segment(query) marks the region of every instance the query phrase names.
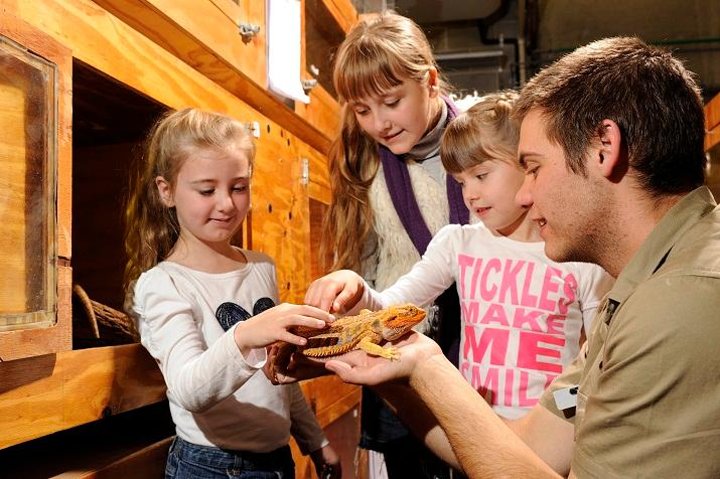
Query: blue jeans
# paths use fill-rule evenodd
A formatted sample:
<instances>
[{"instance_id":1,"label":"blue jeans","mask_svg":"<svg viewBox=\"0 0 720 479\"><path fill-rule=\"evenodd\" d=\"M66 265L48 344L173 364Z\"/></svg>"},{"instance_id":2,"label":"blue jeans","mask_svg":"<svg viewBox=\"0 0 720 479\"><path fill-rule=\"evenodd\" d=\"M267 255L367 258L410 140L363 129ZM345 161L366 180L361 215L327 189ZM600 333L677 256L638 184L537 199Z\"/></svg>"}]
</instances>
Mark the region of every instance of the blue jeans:
<instances>
[{"instance_id":1,"label":"blue jeans","mask_svg":"<svg viewBox=\"0 0 720 479\"><path fill-rule=\"evenodd\" d=\"M193 444L176 437L171 445L166 465L165 479L295 479L294 464L289 446L285 446L267 453L258 453L239 451L233 451Z\"/></svg>"}]
</instances>

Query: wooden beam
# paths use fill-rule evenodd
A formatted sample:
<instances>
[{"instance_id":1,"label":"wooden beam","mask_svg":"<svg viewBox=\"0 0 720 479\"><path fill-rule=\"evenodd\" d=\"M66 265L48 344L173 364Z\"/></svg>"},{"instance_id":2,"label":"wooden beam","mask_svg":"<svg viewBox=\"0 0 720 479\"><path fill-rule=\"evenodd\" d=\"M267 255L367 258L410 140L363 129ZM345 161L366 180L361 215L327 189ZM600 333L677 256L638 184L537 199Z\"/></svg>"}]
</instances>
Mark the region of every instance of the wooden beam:
<instances>
[{"instance_id":1,"label":"wooden beam","mask_svg":"<svg viewBox=\"0 0 720 479\"><path fill-rule=\"evenodd\" d=\"M322 1L330 13L335 19L338 25L347 33L358 20L358 15L356 10L350 0L322 0Z\"/></svg>"},{"instance_id":2,"label":"wooden beam","mask_svg":"<svg viewBox=\"0 0 720 479\"><path fill-rule=\"evenodd\" d=\"M241 19L229 18L223 9L216 8L210 3L199 6L197 0L97 0L97 3L139 32L151 39L274 121L285 126L291 132L323 153L327 153L331 140L324 131L286 106L282 101L267 91L265 30L245 43L238 31L238 22L265 26L265 2L243 2L246 6Z\"/></svg>"},{"instance_id":3,"label":"wooden beam","mask_svg":"<svg viewBox=\"0 0 720 479\"><path fill-rule=\"evenodd\" d=\"M140 344L77 350L0 363L0 422L3 426L0 430L0 449L136 408L165 400L165 385L161 374L155 362Z\"/></svg>"}]
</instances>

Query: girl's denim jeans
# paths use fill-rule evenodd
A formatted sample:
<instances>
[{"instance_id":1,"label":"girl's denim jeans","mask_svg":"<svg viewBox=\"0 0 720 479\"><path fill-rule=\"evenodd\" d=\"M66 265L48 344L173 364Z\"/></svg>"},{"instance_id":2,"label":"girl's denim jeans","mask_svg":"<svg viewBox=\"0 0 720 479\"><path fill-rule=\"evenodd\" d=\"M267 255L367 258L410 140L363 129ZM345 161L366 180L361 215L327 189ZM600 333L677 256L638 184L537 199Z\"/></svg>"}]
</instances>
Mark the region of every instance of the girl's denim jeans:
<instances>
[{"instance_id":1,"label":"girl's denim jeans","mask_svg":"<svg viewBox=\"0 0 720 479\"><path fill-rule=\"evenodd\" d=\"M233 451L193 444L176 437L171 445L166 465L165 479L294 479L294 464L289 446L285 446L267 453L256 453L240 451Z\"/></svg>"}]
</instances>

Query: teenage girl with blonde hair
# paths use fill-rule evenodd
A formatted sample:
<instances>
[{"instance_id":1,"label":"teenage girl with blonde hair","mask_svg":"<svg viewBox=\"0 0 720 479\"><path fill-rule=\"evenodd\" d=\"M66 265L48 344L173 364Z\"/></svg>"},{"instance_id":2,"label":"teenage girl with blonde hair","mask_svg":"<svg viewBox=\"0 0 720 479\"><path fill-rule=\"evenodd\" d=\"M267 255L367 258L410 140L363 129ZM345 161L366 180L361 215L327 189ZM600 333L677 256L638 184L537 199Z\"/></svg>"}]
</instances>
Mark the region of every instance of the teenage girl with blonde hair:
<instances>
[{"instance_id":1,"label":"teenage girl with blonde hair","mask_svg":"<svg viewBox=\"0 0 720 479\"><path fill-rule=\"evenodd\" d=\"M458 112L446 96L448 88L441 78L428 41L421 29L410 19L391 12L385 12L361 21L348 34L336 53L333 78L342 108L341 130L331 149L329 166L333 200L328 211L323 257L333 257L332 269L345 268L358 271L379 291L392 284L418 261L435 233L447 223L468 223L468 215L459 186L445 175L439 156L440 137L447 124ZM431 457L429 452L421 452L405 428L374 394L364 389L361 446L383 452L389 477L431 477L444 474L409 459ZM440 334L451 357L458 352L452 348L458 338L459 314L457 299L452 289L430 309L429 322L422 326L426 332L439 323L442 327ZM428 470L409 470L414 465Z\"/></svg>"},{"instance_id":2,"label":"teenage girl with blonde hair","mask_svg":"<svg viewBox=\"0 0 720 479\"><path fill-rule=\"evenodd\" d=\"M320 328L333 318L326 312L313 307L288 304L275 305L278 301L275 266L267 255L233 246L231 240L249 212L252 163L255 150L252 137L242 123L227 116L189 108L168 114L159 120L150 134L147 152L134 179L126 212L126 297L141 336L141 342L157 362L166 382L170 411L178 433L168 453L166 478L256 477L267 474L288 479L294 479L294 465L288 444L291 432L303 452L310 453L319 473L324 467L331 477L340 477L338 457L329 444L297 385L273 386L261 370L266 360L265 347L280 339L302 345L305 341L288 330L301 325Z\"/></svg>"}]
</instances>

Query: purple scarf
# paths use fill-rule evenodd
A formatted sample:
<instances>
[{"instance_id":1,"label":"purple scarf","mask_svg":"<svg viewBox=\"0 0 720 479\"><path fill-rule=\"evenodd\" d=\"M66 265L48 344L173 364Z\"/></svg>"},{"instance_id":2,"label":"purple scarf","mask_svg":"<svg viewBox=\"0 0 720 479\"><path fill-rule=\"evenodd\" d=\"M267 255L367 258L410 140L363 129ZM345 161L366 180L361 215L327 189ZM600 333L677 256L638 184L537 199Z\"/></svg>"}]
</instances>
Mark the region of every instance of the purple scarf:
<instances>
[{"instance_id":1,"label":"purple scarf","mask_svg":"<svg viewBox=\"0 0 720 479\"><path fill-rule=\"evenodd\" d=\"M379 146L379 156L383 166L384 176L396 211L407 233L420 255L423 255L431 239L432 235L421 214L413 189L406 163L387 148ZM449 207L449 224L467 224L469 220L469 212L464 203L461 188L457 182L453 180L451 176L447 174L446 183L446 188ZM449 99L443 98L448 108L447 123L456 117L459 112Z\"/></svg>"}]
</instances>

